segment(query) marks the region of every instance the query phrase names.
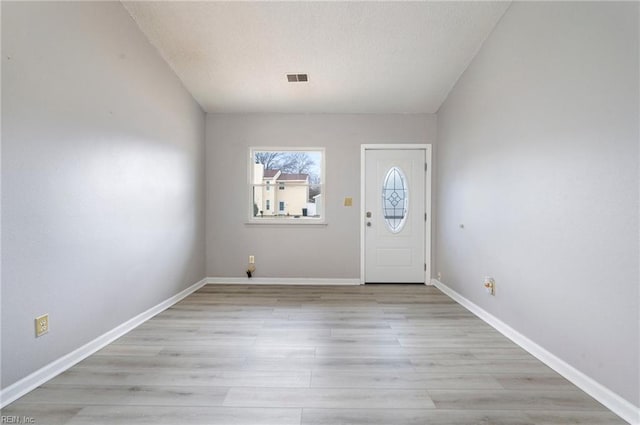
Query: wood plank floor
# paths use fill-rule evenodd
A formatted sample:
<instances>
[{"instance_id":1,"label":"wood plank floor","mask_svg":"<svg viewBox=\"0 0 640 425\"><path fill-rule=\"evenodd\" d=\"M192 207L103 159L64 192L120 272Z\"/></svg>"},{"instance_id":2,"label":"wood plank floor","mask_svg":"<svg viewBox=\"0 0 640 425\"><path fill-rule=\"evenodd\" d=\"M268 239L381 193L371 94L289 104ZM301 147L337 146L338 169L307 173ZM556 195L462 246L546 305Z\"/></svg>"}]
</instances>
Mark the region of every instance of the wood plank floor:
<instances>
[{"instance_id":1,"label":"wood plank floor","mask_svg":"<svg viewBox=\"0 0 640 425\"><path fill-rule=\"evenodd\" d=\"M309 286L217 286L208 285L64 373L6 407L1 414L32 417L36 424L91 424L314 425L370 425L575 424L607 425L625 423L610 411L437 290L423 285Z\"/></svg>"}]
</instances>

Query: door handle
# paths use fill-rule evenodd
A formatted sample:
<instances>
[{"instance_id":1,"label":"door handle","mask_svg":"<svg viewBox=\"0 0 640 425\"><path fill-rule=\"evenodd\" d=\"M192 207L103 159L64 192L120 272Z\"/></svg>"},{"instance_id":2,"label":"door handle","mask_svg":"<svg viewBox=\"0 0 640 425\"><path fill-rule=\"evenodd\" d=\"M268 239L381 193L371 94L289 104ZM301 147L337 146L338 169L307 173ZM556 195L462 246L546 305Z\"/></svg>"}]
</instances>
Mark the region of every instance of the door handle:
<instances>
[{"instance_id":1,"label":"door handle","mask_svg":"<svg viewBox=\"0 0 640 425\"><path fill-rule=\"evenodd\" d=\"M366 217L369 218L371 218L372 217L372 213L369 211L366 212Z\"/></svg>"}]
</instances>

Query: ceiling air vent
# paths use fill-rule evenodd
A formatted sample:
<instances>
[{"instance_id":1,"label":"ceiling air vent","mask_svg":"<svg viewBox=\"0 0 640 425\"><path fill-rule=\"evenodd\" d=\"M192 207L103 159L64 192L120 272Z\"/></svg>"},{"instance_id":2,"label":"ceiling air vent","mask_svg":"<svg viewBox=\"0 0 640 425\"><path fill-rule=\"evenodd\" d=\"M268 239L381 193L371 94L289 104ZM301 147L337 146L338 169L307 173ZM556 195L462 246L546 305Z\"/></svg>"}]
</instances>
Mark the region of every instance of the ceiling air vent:
<instances>
[{"instance_id":1,"label":"ceiling air vent","mask_svg":"<svg viewBox=\"0 0 640 425\"><path fill-rule=\"evenodd\" d=\"M287 74L287 78L288 82L308 82L308 74Z\"/></svg>"}]
</instances>

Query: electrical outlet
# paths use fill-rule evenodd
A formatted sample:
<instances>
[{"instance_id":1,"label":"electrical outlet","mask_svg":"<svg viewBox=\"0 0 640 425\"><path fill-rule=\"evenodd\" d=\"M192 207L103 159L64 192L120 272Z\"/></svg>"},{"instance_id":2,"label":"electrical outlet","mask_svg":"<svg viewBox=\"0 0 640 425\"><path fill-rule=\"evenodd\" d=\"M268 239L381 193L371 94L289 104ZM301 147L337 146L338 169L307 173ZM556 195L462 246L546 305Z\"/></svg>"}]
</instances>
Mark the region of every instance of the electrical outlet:
<instances>
[{"instance_id":1,"label":"electrical outlet","mask_svg":"<svg viewBox=\"0 0 640 425\"><path fill-rule=\"evenodd\" d=\"M254 255L250 255L249 258L249 264L255 264L255 257Z\"/></svg>"},{"instance_id":2,"label":"electrical outlet","mask_svg":"<svg viewBox=\"0 0 640 425\"><path fill-rule=\"evenodd\" d=\"M35 319L35 325L36 337L39 337L49 332L49 318L48 314L43 314L45 315L40 316Z\"/></svg>"}]
</instances>

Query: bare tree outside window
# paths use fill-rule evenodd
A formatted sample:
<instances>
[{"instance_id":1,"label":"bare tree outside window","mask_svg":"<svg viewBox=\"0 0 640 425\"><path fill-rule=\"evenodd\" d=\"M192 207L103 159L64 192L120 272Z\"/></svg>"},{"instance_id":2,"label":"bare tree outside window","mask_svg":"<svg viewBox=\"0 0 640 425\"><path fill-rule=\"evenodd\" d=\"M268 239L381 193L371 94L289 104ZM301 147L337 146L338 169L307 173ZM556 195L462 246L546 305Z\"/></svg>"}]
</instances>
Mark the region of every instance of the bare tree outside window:
<instances>
[{"instance_id":1,"label":"bare tree outside window","mask_svg":"<svg viewBox=\"0 0 640 425\"><path fill-rule=\"evenodd\" d=\"M272 152L265 151L261 152L255 152L254 157L255 155L255 162L258 163L263 164L265 169L269 170L273 170L278 168L279 160L283 152Z\"/></svg>"},{"instance_id":2,"label":"bare tree outside window","mask_svg":"<svg viewBox=\"0 0 640 425\"><path fill-rule=\"evenodd\" d=\"M269 152L257 151L254 155L256 163L264 164L264 170L279 170L284 173L291 174L307 174L311 176L319 183L319 152Z\"/></svg>"}]
</instances>

